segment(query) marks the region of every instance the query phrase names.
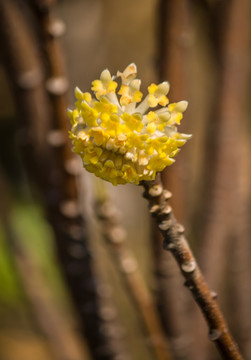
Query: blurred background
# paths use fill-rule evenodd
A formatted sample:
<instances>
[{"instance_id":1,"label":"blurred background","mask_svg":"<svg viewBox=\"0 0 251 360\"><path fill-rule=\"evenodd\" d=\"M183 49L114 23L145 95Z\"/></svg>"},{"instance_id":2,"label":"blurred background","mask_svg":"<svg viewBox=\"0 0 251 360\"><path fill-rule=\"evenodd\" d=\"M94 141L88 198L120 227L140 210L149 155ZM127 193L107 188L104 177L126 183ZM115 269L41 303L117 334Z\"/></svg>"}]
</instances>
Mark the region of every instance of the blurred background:
<instances>
[{"instance_id":1,"label":"blurred background","mask_svg":"<svg viewBox=\"0 0 251 360\"><path fill-rule=\"evenodd\" d=\"M142 188L132 185L114 187L98 180L85 171L72 153L67 133L70 127L65 108L74 106L74 87L90 92L91 83L106 67L114 74L132 62L136 63L144 94L151 82L157 83L166 80L170 82L170 102L189 100L189 105L179 131L194 134L177 157L175 165L163 171L162 178L166 186L173 194L171 201L176 218L185 226L188 239L210 287L216 295L245 359L251 359L251 226L250 127L251 4L249 0L57 0L0 0L0 197L0 360L7 360L55 360L154 360L216 360L220 358L209 338L206 324L187 289L177 266L169 253L162 250L162 240L148 213L147 203L142 197Z\"/></svg>"}]
</instances>

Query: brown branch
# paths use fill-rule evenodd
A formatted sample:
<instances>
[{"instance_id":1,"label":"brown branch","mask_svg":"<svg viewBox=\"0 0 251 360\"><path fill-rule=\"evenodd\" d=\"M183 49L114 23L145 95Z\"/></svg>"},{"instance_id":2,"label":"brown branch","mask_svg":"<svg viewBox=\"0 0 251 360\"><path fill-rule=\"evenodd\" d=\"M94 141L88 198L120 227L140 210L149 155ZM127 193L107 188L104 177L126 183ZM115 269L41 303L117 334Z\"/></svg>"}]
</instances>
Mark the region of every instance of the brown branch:
<instances>
[{"instance_id":1,"label":"brown branch","mask_svg":"<svg viewBox=\"0 0 251 360\"><path fill-rule=\"evenodd\" d=\"M115 207L107 197L104 189L102 196L97 196L95 204L96 213L100 223L103 237L107 244L113 259L113 263L116 264L121 274L123 280L128 290L128 294L132 299L137 307L138 314L142 321L147 332L150 337L152 350L157 360L171 360L173 358L167 345L167 340L165 337L157 310L155 306L154 300L147 287L139 269L137 261L132 252L126 243L126 232L120 223L117 210Z\"/></svg>"},{"instance_id":2,"label":"brown branch","mask_svg":"<svg viewBox=\"0 0 251 360\"><path fill-rule=\"evenodd\" d=\"M11 223L11 214L12 206L7 187L3 174L2 169L0 169L0 192L1 196L0 211L0 218L6 237L8 247L13 258L14 269L26 294L36 320L40 329L46 337L54 355L59 360L63 360L67 358L75 360L79 360L83 359L84 354L72 329L63 316L58 310L53 302L52 297L39 268L36 264L27 250L22 244L21 240L13 227Z\"/></svg>"},{"instance_id":3,"label":"brown branch","mask_svg":"<svg viewBox=\"0 0 251 360\"><path fill-rule=\"evenodd\" d=\"M190 25L190 4L188 0L179 0L173 1L159 0L158 17L159 24L158 35L158 77L160 81L166 79L170 82L171 90L170 95L175 102L178 99L184 99L189 100L188 84L190 89L190 85L188 81L188 65L190 48L192 43L192 35ZM152 236L155 272L158 289L158 301L159 309L175 358L182 360L187 360L190 358L191 346L191 332L187 331L188 327L189 311L187 311L188 306L186 297L180 295L185 291L180 281L180 275L177 269L175 262L170 254L162 251L162 237L156 225L152 226ZM161 176L165 187L172 188L174 194L172 205L179 220L183 222L190 214L184 213L185 205L188 199L186 197L189 192L184 190L189 182L185 180L186 155L183 151L178 158L176 166L169 168L162 172ZM187 208L191 211L192 203Z\"/></svg>"},{"instance_id":4,"label":"brown branch","mask_svg":"<svg viewBox=\"0 0 251 360\"><path fill-rule=\"evenodd\" d=\"M220 265L222 261L217 261L215 266L210 266L215 256L224 256L224 249L235 215L236 192L237 186L236 167L239 163L239 152L240 148L239 144L241 133L240 119L244 116L242 112L244 95L247 88L247 63L248 59L247 48L249 32L249 20L243 18L243 14L249 14L249 1L243 0L232 1L229 11L229 16L225 30L225 39L223 49L223 68L219 80L219 87L216 106L214 110L218 113L214 120L215 132L214 136L210 137L210 152L213 146L214 158L207 164L208 168L207 173L212 180L210 186L205 190L210 197L209 204L206 214L207 217L204 231L202 253L202 262L210 283L217 287L219 280L219 275L222 269Z\"/></svg>"},{"instance_id":5,"label":"brown branch","mask_svg":"<svg viewBox=\"0 0 251 360\"><path fill-rule=\"evenodd\" d=\"M200 240L199 258L201 262L203 271L209 283L217 292L221 285L228 260L226 255L230 240L237 228L236 221L238 215L236 211L241 200L238 195L238 177L240 162L240 145L242 137L242 126L241 122L244 114L243 109L245 94L247 90L250 28L250 2L245 0L229 2L224 2L222 12L217 6L212 13L211 30L214 34L215 40L218 36L218 40L214 45L213 51L218 54L218 61L217 65L218 75L215 92L215 97L212 114L208 120L206 155L204 159L204 167L201 172L203 174L204 192L201 197L201 202L193 221L198 225L198 213L202 214L202 232L199 236ZM203 339L200 343L199 357L203 359L206 353L207 344ZM197 333L201 333L201 328L199 318L196 325ZM224 22L222 16L224 12Z\"/></svg>"},{"instance_id":6,"label":"brown branch","mask_svg":"<svg viewBox=\"0 0 251 360\"><path fill-rule=\"evenodd\" d=\"M185 305L187 300L183 294L185 290L181 281L181 277L174 260L170 253L163 251L163 240L162 235L155 223L152 224L153 230L152 240L154 248L155 271L157 284L157 300L160 316L175 359L180 360L188 360L192 354L190 354L191 340L191 334L188 330L188 323L187 318L190 313Z\"/></svg>"},{"instance_id":7,"label":"brown branch","mask_svg":"<svg viewBox=\"0 0 251 360\"><path fill-rule=\"evenodd\" d=\"M161 82L166 78L170 83L171 88L170 95L174 102L180 99L184 99L189 100L189 95L187 87L187 65L189 48L191 43L191 31L189 22L190 14L189 10L190 6L188 0L181 0L171 1L161 0L159 4L159 31L158 58L159 62L158 71L158 76ZM185 158L186 154L184 151L179 157L178 162L175 167L165 170L162 174L162 179L165 186L173 189L174 200L173 205L174 210L179 220L184 222L184 204L185 196L184 185L185 183L184 178ZM182 128L185 126L182 123Z\"/></svg>"},{"instance_id":8,"label":"brown branch","mask_svg":"<svg viewBox=\"0 0 251 360\"><path fill-rule=\"evenodd\" d=\"M216 75L210 103L211 110L207 119L206 129L202 132L207 141L201 142L200 150L202 155L201 160L200 174L196 191L199 195L192 220L195 236L199 241L197 245L199 262L201 263L202 270L209 283L216 291L226 283L225 278L230 272L226 269L230 261L228 257L234 246L231 242L233 234L237 230L236 221L238 215L236 211L241 200L238 196L238 186L237 177L239 172L240 158L240 146L242 139L243 106L249 78L247 65L249 60L250 13L248 1L222 1L213 1L210 8L206 8L202 19L206 22L207 28L199 26L197 35L203 39L207 34L207 43L212 54L210 61L215 66L208 72ZM199 314L195 308L193 319L193 325L197 336L201 336L204 327ZM208 359L207 351L208 342L202 337L196 352L199 359ZM230 301L226 293L226 300L221 296L221 303ZM192 191L192 200L196 199ZM198 33L203 29L202 36ZM197 16L202 16L201 10ZM201 6L201 1L196 2ZM203 150L203 143L206 144Z\"/></svg>"},{"instance_id":9,"label":"brown branch","mask_svg":"<svg viewBox=\"0 0 251 360\"><path fill-rule=\"evenodd\" d=\"M65 223L65 231L69 233L75 227L86 228L83 219L79 221L80 202L76 178L76 169L78 173L78 167L73 166L73 174L71 164L74 164L75 160L68 137L69 122L66 114L67 102L66 92L68 88L68 83L65 72L64 59L63 53L58 38L62 35L64 28L63 23L54 18L51 4L57 1L45 0L37 0L30 3L33 8L36 15L43 42L44 51L48 66L47 72L46 89L50 96L53 114L51 138L58 135L61 139L60 146L52 141L51 144L56 151L56 159L61 175L60 192L63 197L62 205L61 209L52 208L50 214L51 220L56 230L59 234L60 250L60 254L77 309L82 326L85 330L85 335L90 343L90 350L95 358L100 359L110 359L115 358L125 352L122 339L120 339L120 346L118 346L118 338L112 335L116 332L115 318L113 317L106 319L102 316L102 312L99 308L102 302L105 303L108 299L103 299L102 292L97 296L97 291L95 279L92 273L87 269L85 270L87 264L86 255L89 253L86 235L86 230L81 230L82 236L74 235L72 239L68 239L67 243L63 243L62 223ZM84 303L83 301L91 290L92 296L92 303ZM63 213L64 219L58 219L55 210ZM85 255L81 257L81 252L78 251L78 247L84 249ZM73 248L73 253L69 253L69 246ZM69 260L72 270L69 273ZM83 283L86 283L87 287L83 287ZM100 331L103 327L106 331Z\"/></svg>"},{"instance_id":10,"label":"brown branch","mask_svg":"<svg viewBox=\"0 0 251 360\"><path fill-rule=\"evenodd\" d=\"M212 292L209 289L205 281L184 235L184 228L176 220L172 212L172 208L167 204L171 196L170 192L164 190L160 178L159 173L155 181L147 182L141 182L145 190L143 195L149 202L149 208L151 213L156 219L158 226L162 233L164 238L164 249L169 250L174 257L185 279L185 285L191 292L195 300L199 306L207 322L209 329L209 338L214 341L223 359L230 360L239 360L243 359L230 333L224 318Z\"/></svg>"},{"instance_id":11,"label":"brown branch","mask_svg":"<svg viewBox=\"0 0 251 360\"><path fill-rule=\"evenodd\" d=\"M251 201L250 182L251 176L250 156L250 135L246 135L247 129L242 130L246 130L242 137L241 141L242 145L238 175L238 183L236 207L235 229L233 229L231 247L229 256L230 260L228 266L228 271L231 275L232 283L230 284L233 295L230 300L230 310L236 330L236 337L246 359L249 359L251 354L251 310L250 306L251 302L251 284L250 280L251 266L250 256L251 254L251 245L250 238L251 226L250 221ZM232 308L238 308L238 311L232 312ZM235 267L231 265L235 263Z\"/></svg>"},{"instance_id":12,"label":"brown branch","mask_svg":"<svg viewBox=\"0 0 251 360\"><path fill-rule=\"evenodd\" d=\"M62 270L67 282L76 310L82 333L86 338L93 357L98 360L109 360L114 358L120 353L120 349L115 348L109 341L109 333L101 330L104 320L99 311L99 304L103 295L98 296L97 281L93 271L93 262L87 241L87 232L78 197L79 191L77 186L79 166L72 155L66 131L68 122L66 115L66 83L61 63L63 55L58 47L56 38L59 33L51 16L48 1L44 1L44 6L40 8L43 12L42 16L47 17L49 12L50 21L46 23L45 34L50 43L50 52L53 46L57 47L55 51L57 57L51 58L49 51L47 55L52 68L45 86L51 95L53 103L52 108L44 86L45 72L41 60L44 54L38 52L38 41L34 34L34 27L30 26L26 16L26 8L23 3L22 11L17 0L0 0L0 33L5 61L10 81L14 91L20 128L24 128L19 137L22 143L21 148L26 167L29 171L30 178L39 186L51 225L55 234L56 243ZM109 321L106 325L110 325Z\"/></svg>"}]
</instances>

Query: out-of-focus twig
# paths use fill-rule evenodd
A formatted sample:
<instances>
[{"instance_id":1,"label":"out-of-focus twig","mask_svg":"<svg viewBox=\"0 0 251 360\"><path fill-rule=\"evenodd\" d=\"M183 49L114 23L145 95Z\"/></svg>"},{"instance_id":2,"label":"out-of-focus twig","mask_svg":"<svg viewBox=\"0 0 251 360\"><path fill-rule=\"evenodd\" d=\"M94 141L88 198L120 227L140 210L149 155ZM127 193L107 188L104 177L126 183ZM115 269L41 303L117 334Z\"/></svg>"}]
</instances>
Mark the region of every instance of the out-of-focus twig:
<instances>
[{"instance_id":1,"label":"out-of-focus twig","mask_svg":"<svg viewBox=\"0 0 251 360\"><path fill-rule=\"evenodd\" d=\"M190 14L189 10L190 6L188 0L167 1L161 0L159 6L160 23L159 28L158 60L159 64L158 69L158 76L162 82L165 78L170 82L171 90L170 95L174 101L183 97L188 101L187 94L187 55L192 36L189 25L189 20ZM173 189L174 200L173 207L177 217L183 222L184 220L184 201L185 197L184 184L184 171L185 165L184 156L184 152L179 158L178 162L175 167L166 169L162 174L162 180L167 187Z\"/></svg>"},{"instance_id":2,"label":"out-of-focus twig","mask_svg":"<svg viewBox=\"0 0 251 360\"><path fill-rule=\"evenodd\" d=\"M59 312L52 300L48 287L46 286L40 270L29 253L25 248L12 226L10 217L11 209L11 202L9 201L8 190L1 170L0 183L0 192L1 196L0 211L0 218L7 240L7 244L13 257L18 276L26 294L38 324L42 331L46 336L56 359L61 360L67 359L76 360L81 360L84 356L80 347L77 342L72 330L67 322Z\"/></svg>"},{"instance_id":3,"label":"out-of-focus twig","mask_svg":"<svg viewBox=\"0 0 251 360\"><path fill-rule=\"evenodd\" d=\"M244 355L245 359L250 360L251 356L251 285L250 279L251 269L251 260L250 262L251 248L250 236L251 228L250 220L251 204L250 179L251 179L250 152L250 135L246 133L242 135L239 170L238 173L238 179L237 200L235 205L236 209L235 228L233 231L232 236L231 248L229 256L230 260L228 264L228 270L231 275L232 281L230 285L234 294L230 302L230 312L232 308L238 308L239 310L233 313L233 321L236 331L236 337ZM231 266L235 263L235 267Z\"/></svg>"},{"instance_id":4,"label":"out-of-focus twig","mask_svg":"<svg viewBox=\"0 0 251 360\"><path fill-rule=\"evenodd\" d=\"M164 238L164 248L170 251L176 260L181 271L185 279L185 285L191 292L195 300L199 306L207 322L209 329L209 338L214 341L223 359L230 360L239 360L243 359L230 333L224 318L212 292L209 289L203 277L196 261L191 251L184 235L184 227L178 223L174 217L171 206L169 206L168 201L171 196L170 192L164 189L160 179L159 173L154 181L141 182L145 190L143 195L149 202L149 208L151 213L155 218Z\"/></svg>"},{"instance_id":5,"label":"out-of-focus twig","mask_svg":"<svg viewBox=\"0 0 251 360\"><path fill-rule=\"evenodd\" d=\"M187 67L189 47L191 43L191 32L189 23L190 13L190 6L187 0L168 1L160 0L159 5L158 65L158 74L160 81L166 79L170 82L171 90L170 96L174 99L183 98L187 99ZM156 275L158 294L158 302L161 315L175 358L179 360L189 360L189 348L191 344L189 337L191 335L187 330L187 300L181 295L184 290L180 280L180 275L173 259L169 253L163 252L162 247L162 237L157 226L153 223L152 233L154 252L154 262ZM176 215L180 221L184 222L184 217L189 215L184 213L185 197L186 192L184 188L185 158L186 154L182 153L178 160L176 166L169 168L162 172L161 176L165 187L172 188L174 194L173 201L173 205Z\"/></svg>"},{"instance_id":6,"label":"out-of-focus twig","mask_svg":"<svg viewBox=\"0 0 251 360\"><path fill-rule=\"evenodd\" d=\"M62 22L54 18L51 5L57 1L45 0L37 0L30 3L35 11L41 33L45 55L47 62L47 79L45 84L46 89L50 96L53 114L52 129L50 135L52 140L51 145L57 148L57 156L56 160L60 169L61 177L60 191L64 198L61 209L57 209L68 219L62 219L57 223L55 216L55 208L50 215L55 228L60 234L61 239L62 235L60 228L63 222L69 227L64 229L69 231L75 226L80 224L78 219L80 207L78 203L80 200L78 197L79 193L76 183L76 175L75 171L77 167L74 164L75 159L72 153L70 144L68 140L68 120L66 112L67 104L66 92L68 88L68 82L65 73L63 53L57 38L63 34L64 26ZM102 316L102 312L98 311L99 304L96 304L92 302L93 310L97 312L99 319L95 320L88 306L85 312L83 305L83 300L90 289L83 288L82 284L87 283L88 288L93 275L86 268L87 263L81 255L79 259L74 259L75 265L73 263L72 254L68 253L67 249L62 249L61 254L68 279L77 308L81 323L85 329L85 335L89 341L90 345L90 349L95 358L115 358L125 352L120 342L120 346L117 338L113 336L114 318L106 319ZM80 246L85 246L85 252L88 253L86 233L83 233L84 224L82 219L82 235L78 240L78 236L67 241L74 247L77 241ZM73 275L68 272L67 258L70 254L72 267L80 267L76 274L78 278L73 282ZM61 144L53 143L54 136L61 138ZM93 297L98 288L95 289L95 281L93 281L92 286ZM96 339L93 333L88 330L92 328L93 330L96 322ZM107 322L105 327L108 331L102 331L101 322ZM97 341L106 344L97 351L99 347ZM99 293L99 302L102 303L102 293ZM60 249L66 245L62 243ZM68 220L72 223L67 225Z\"/></svg>"},{"instance_id":7,"label":"out-of-focus twig","mask_svg":"<svg viewBox=\"0 0 251 360\"><path fill-rule=\"evenodd\" d=\"M115 208L105 191L104 185L99 182L99 190L97 193L95 205L96 213L100 223L102 235L108 246L114 262L117 266L120 272L129 294L136 305L138 314L141 319L150 338L152 349L156 359L161 360L171 360L172 356L168 348L167 343L153 298L148 289L138 267L137 261L132 252L126 243L126 232L120 223L117 209Z\"/></svg>"},{"instance_id":8,"label":"out-of-focus twig","mask_svg":"<svg viewBox=\"0 0 251 360\"><path fill-rule=\"evenodd\" d=\"M38 40L34 36L34 28L27 20L24 3L22 12L17 0L0 0L0 28L6 66L15 94L20 127L25 129L18 134L22 142L24 159L31 178L37 182L43 195L43 200L46 207L49 220L55 233L56 243L62 269L70 290L70 294L73 299L81 328L86 338L93 357L98 360L113 360L121 351L108 342L112 332L103 331L104 319L98 310L100 298L97 293L97 280L93 272L93 264L87 241L87 234L81 207L78 202L77 176L79 167L71 152L67 137L66 100L67 81L62 68L62 55L56 39L57 35L62 34L62 27L51 18L50 1L32 2L40 15L41 32L44 36L45 52L49 66L46 77L42 61L44 54L38 53ZM48 100L48 91L51 95L52 103Z\"/></svg>"},{"instance_id":9,"label":"out-of-focus twig","mask_svg":"<svg viewBox=\"0 0 251 360\"><path fill-rule=\"evenodd\" d=\"M226 257L229 240L237 227L236 221L237 217L236 209L238 208L237 203L241 200L238 195L238 177L240 162L240 145L242 137L241 133L243 127L240 123L243 118L243 109L245 94L247 89L248 69L250 23L249 19L250 9L250 2L246 0L234 0L228 4L225 19L222 27L222 17L218 18L221 26L214 23L210 24L212 28L220 29L225 32L218 34L222 41L220 45L218 82L216 92L213 117L209 122L207 157L204 162L205 192L202 202L204 217L204 224L202 238L200 245L200 259L204 273L211 286L218 290L222 282L227 259ZM200 358L205 359L207 343L201 340L200 345ZM201 327L197 326L199 333Z\"/></svg>"},{"instance_id":10,"label":"out-of-focus twig","mask_svg":"<svg viewBox=\"0 0 251 360\"><path fill-rule=\"evenodd\" d=\"M216 261L217 254L221 256L227 236L230 230L234 214L233 215L237 186L236 167L239 163L239 144L241 131L241 127L239 123L242 116L243 102L247 81L247 67L248 21L244 21L243 15L248 13L248 1L243 0L231 2L231 10L226 29L226 33L223 51L223 66L219 81L219 91L217 99L215 121L215 137L210 139L210 147L214 149L214 159L213 164L210 169L213 179L210 189L207 188L207 192L210 192L210 208L207 212L204 240L203 253L203 265L209 277L209 281L217 287L215 282L219 276L219 267L221 262ZM215 265L211 268L212 258Z\"/></svg>"},{"instance_id":11,"label":"out-of-focus twig","mask_svg":"<svg viewBox=\"0 0 251 360\"><path fill-rule=\"evenodd\" d=\"M185 291L182 283L182 279L175 263L175 261L168 252L163 252L163 241L162 236L156 224L152 223L152 241L157 243L154 246L155 271L157 284L157 301L159 309L159 312L172 352L177 360L188 360L190 355L191 339L190 340L191 335L188 331L187 323L187 319L189 312L187 312L186 301L182 295Z\"/></svg>"}]
</instances>

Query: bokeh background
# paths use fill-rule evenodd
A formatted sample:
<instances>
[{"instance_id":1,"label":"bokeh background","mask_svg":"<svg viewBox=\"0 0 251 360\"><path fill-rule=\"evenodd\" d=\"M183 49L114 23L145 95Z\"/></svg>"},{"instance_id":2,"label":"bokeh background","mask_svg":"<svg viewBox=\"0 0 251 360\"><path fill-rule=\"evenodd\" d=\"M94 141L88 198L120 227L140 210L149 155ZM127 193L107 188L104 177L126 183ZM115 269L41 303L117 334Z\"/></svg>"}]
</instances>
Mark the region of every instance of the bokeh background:
<instances>
[{"instance_id":1,"label":"bokeh background","mask_svg":"<svg viewBox=\"0 0 251 360\"><path fill-rule=\"evenodd\" d=\"M175 360L213 360L221 359L208 338L207 327L183 282L177 266L168 253L162 250L160 236L150 218L141 188L133 185L115 187L99 182L84 170L71 152L71 145L67 137L69 125L65 109L74 105L74 86L89 92L93 80L98 78L103 69L108 68L114 74L132 62L136 62L144 93L150 83L168 80L170 84L170 101L188 100L189 104L180 131L193 134L193 138L185 145L173 166L162 174L163 182L173 194L171 202L177 219L185 225L187 237L210 286L217 294L221 306L245 359L251 359L251 285L250 212L251 208L250 145L250 128L251 4L249 0L57 0L0 0L0 40L1 44L0 91L0 319L0 360L56 359L61 360L98 359L135 360L169 359L155 348L163 348L159 338L154 339L147 326L147 316L153 308L166 343ZM123 246L110 240L123 239Z\"/></svg>"}]
</instances>

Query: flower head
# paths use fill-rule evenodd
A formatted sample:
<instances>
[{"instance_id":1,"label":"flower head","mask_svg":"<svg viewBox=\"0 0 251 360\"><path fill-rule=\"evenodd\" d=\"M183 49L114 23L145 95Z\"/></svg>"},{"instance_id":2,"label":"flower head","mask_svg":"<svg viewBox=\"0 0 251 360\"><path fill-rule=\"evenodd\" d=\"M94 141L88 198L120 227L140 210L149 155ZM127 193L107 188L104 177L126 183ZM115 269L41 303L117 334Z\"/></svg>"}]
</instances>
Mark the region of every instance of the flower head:
<instances>
[{"instance_id":1,"label":"flower head","mask_svg":"<svg viewBox=\"0 0 251 360\"><path fill-rule=\"evenodd\" d=\"M158 85L152 83L148 88L148 95L141 101L143 95L140 89L141 81L136 79L137 73L136 65L132 63L122 72L118 71L116 76L112 76L107 68L101 74L100 79L93 81L92 88L95 98L88 92L82 93L79 88L75 89L76 102L75 109L68 111L72 127L70 133L74 152L80 155L85 168L99 177L110 182L115 185L119 184L132 183L138 184L142 180L153 180L157 173L174 162L174 156L178 153L180 148L192 136L177 132L177 125L179 125L188 104L185 100L170 104L167 96L169 89L169 83L165 81ZM117 95L118 82L113 79L120 79L121 83Z\"/></svg>"}]
</instances>

